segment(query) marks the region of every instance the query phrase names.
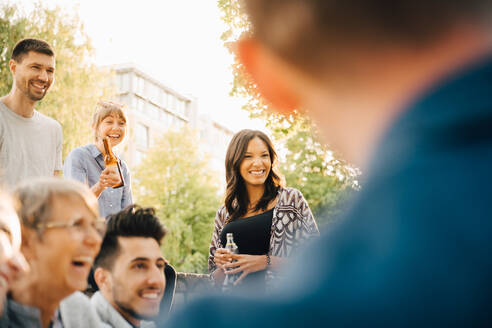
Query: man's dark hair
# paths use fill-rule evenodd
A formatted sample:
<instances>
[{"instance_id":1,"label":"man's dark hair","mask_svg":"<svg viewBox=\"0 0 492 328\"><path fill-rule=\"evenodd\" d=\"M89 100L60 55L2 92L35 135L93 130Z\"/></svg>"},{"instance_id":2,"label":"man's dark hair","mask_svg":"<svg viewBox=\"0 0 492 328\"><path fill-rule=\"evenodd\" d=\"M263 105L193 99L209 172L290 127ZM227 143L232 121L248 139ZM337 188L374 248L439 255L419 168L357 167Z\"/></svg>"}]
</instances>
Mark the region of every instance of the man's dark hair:
<instances>
[{"instance_id":1,"label":"man's dark hair","mask_svg":"<svg viewBox=\"0 0 492 328\"><path fill-rule=\"evenodd\" d=\"M160 246L162 238L166 235L166 231L160 221L155 215L155 210L152 208L143 208L137 205L130 205L118 213L108 217L107 226L107 230L101 246L100 251L95 260L94 268L101 267L110 271L115 260L119 254L120 248L118 241L118 237L135 237L154 238Z\"/></svg>"},{"instance_id":2,"label":"man's dark hair","mask_svg":"<svg viewBox=\"0 0 492 328\"><path fill-rule=\"evenodd\" d=\"M244 6L252 24L252 33L266 45L287 60L311 72L317 73L327 54L335 60L344 55L339 53L340 47L346 47L346 51L355 51L353 45L370 47L401 45L419 47L440 37L442 33L454 28L458 24L475 26L479 24L486 26L492 22L492 0L427 0L423 1L407 0L368 0L351 1L329 0L243 0Z\"/></svg>"},{"instance_id":3,"label":"man's dark hair","mask_svg":"<svg viewBox=\"0 0 492 328\"><path fill-rule=\"evenodd\" d=\"M14 47L12 53L11 58L17 62L21 62L23 58L26 54L31 51L40 53L45 54L50 56L54 56L54 52L51 46L44 40L31 38L27 38L19 41Z\"/></svg>"}]
</instances>

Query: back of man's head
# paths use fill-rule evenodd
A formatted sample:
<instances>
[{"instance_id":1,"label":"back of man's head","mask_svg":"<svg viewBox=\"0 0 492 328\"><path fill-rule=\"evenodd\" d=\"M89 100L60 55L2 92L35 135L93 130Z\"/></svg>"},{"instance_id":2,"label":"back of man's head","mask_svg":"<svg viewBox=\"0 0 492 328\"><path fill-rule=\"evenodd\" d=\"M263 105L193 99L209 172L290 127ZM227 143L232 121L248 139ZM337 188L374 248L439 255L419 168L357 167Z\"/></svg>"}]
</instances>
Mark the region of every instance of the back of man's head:
<instances>
[{"instance_id":1,"label":"back of man's head","mask_svg":"<svg viewBox=\"0 0 492 328\"><path fill-rule=\"evenodd\" d=\"M11 59L15 60L15 61L20 63L25 55L31 51L44 54L51 56L54 56L54 52L52 48L46 41L39 39L29 38L21 40L15 45L11 55Z\"/></svg>"},{"instance_id":2,"label":"back of man's head","mask_svg":"<svg viewBox=\"0 0 492 328\"><path fill-rule=\"evenodd\" d=\"M417 1L405 0L401 1L381 0L368 1L302 0L243 0L248 15L253 27L253 32L256 37L286 59L311 72L319 72L319 66L327 55L331 57L344 56L340 51L357 51L353 47L365 46L370 48L386 46L407 46L418 47L430 42L458 24L466 26L479 24L490 25L492 21L492 2L488 0L439 0Z\"/></svg>"},{"instance_id":3,"label":"back of man's head","mask_svg":"<svg viewBox=\"0 0 492 328\"><path fill-rule=\"evenodd\" d=\"M107 230L98 255L95 260L94 268L102 267L107 270L111 271L113 264L119 253L120 249L118 241L118 237L136 237L153 238L160 246L162 238L166 235L166 231L160 221L155 215L155 210L152 208L143 208L137 205L131 205L118 213L110 216L107 222Z\"/></svg>"}]
</instances>

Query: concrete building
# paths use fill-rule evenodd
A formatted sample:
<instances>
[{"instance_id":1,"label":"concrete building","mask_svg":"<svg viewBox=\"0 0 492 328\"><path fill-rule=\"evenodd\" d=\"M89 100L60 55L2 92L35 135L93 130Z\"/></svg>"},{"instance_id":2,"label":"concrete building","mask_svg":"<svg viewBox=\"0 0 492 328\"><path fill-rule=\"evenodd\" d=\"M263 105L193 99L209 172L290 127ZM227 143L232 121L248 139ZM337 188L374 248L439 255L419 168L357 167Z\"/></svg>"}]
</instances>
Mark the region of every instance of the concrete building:
<instances>
[{"instance_id":1,"label":"concrete building","mask_svg":"<svg viewBox=\"0 0 492 328\"><path fill-rule=\"evenodd\" d=\"M198 101L194 97L180 93L159 81L132 64L124 64L111 67L115 74L116 87L118 94L118 101L125 104L128 117L128 133L125 143L119 152L130 168L137 166L158 138L162 136L169 128L178 128L187 126L196 131L199 138L199 150L203 157L208 160L211 169L216 172L220 178L219 184L225 190L225 170L224 165L226 150L234 132L230 129L214 121L207 115L198 113Z\"/></svg>"},{"instance_id":2,"label":"concrete building","mask_svg":"<svg viewBox=\"0 0 492 328\"><path fill-rule=\"evenodd\" d=\"M200 142L200 150L209 160L210 168L219 174L221 189L225 190L225 157L228 145L234 133L231 129L212 120L207 115L200 115L197 121L198 123L197 129Z\"/></svg>"},{"instance_id":3,"label":"concrete building","mask_svg":"<svg viewBox=\"0 0 492 328\"><path fill-rule=\"evenodd\" d=\"M196 125L197 115L197 101L193 97L182 94L165 85L141 70L132 64L112 66L115 75L118 100L126 105L126 110L128 117L128 135L122 156L131 168L138 165L149 149L155 142L160 137L171 127L178 128L188 125L192 127Z\"/></svg>"}]
</instances>

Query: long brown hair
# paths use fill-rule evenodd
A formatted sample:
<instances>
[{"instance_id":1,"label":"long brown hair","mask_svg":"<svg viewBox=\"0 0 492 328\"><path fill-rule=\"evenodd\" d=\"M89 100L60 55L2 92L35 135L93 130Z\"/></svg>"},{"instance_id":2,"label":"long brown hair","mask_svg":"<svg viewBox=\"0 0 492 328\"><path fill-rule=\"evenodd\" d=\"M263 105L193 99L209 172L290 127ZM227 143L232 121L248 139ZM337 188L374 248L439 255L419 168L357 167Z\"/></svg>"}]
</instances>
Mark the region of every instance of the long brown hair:
<instances>
[{"instance_id":1,"label":"long brown hair","mask_svg":"<svg viewBox=\"0 0 492 328\"><path fill-rule=\"evenodd\" d=\"M264 193L258 202L255 207L255 211L261 210L265 210L270 202L277 196L278 191L281 186L282 177L277 168L277 156L271 141L266 134L260 131L246 129L240 131L234 135L228 147L225 162L227 189L226 187L225 206L230 217L225 221L228 223L245 215L247 212L250 199L243 179L240 173L240 166L244 158L249 142L256 137L262 140L268 148L271 164L271 168L266 180Z\"/></svg>"}]
</instances>

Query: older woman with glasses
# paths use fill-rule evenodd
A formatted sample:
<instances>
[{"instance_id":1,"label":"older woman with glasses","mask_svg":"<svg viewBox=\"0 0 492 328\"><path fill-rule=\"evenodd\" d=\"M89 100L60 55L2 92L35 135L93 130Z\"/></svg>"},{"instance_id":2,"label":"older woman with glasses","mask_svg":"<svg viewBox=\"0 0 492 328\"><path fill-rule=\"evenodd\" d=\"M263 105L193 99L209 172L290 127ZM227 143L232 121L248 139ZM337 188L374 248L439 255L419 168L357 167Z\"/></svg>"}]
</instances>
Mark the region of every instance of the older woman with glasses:
<instances>
[{"instance_id":1,"label":"older woman with glasses","mask_svg":"<svg viewBox=\"0 0 492 328\"><path fill-rule=\"evenodd\" d=\"M11 287L11 292L7 300L7 306L0 320L0 327L79 327L91 327L99 325L97 317L90 307L82 305L90 301L82 295L75 295L76 300L65 306L62 300L75 292L86 288L88 275L95 257L98 253L105 230L104 220L100 219L98 213L97 199L87 186L76 181L53 178L41 178L19 186L15 191L21 205L19 214L23 228L23 252L31 268L31 273L20 278ZM77 308L84 308L84 311L76 311Z\"/></svg>"}]
</instances>

